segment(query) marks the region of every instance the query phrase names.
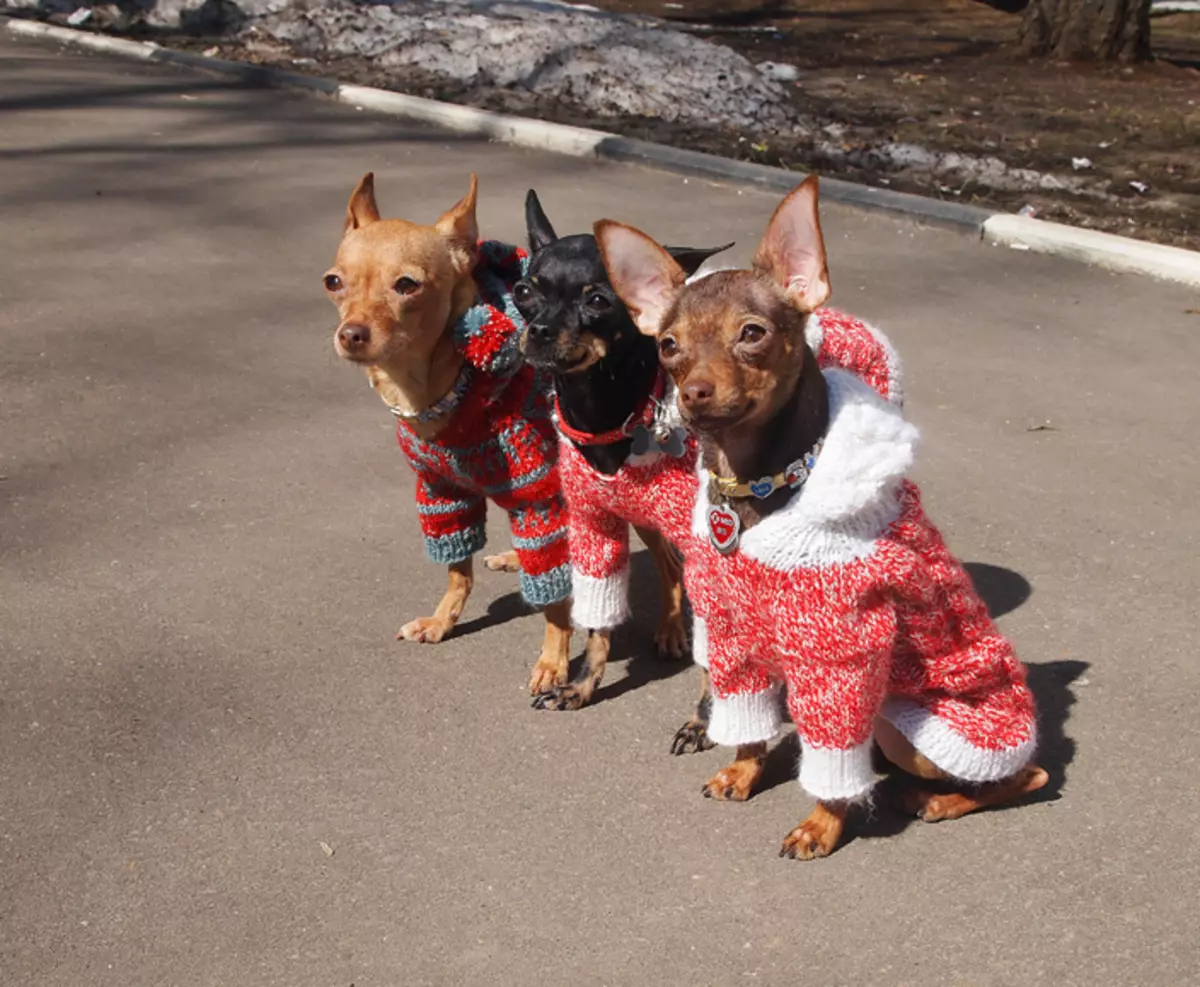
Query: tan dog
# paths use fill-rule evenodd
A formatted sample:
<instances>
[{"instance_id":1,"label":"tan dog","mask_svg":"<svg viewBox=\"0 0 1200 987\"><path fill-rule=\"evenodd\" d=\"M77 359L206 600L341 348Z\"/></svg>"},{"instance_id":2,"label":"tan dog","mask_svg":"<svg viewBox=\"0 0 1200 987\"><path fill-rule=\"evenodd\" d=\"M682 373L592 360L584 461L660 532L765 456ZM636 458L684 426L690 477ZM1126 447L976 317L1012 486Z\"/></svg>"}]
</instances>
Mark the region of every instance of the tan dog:
<instances>
[{"instance_id":1,"label":"tan dog","mask_svg":"<svg viewBox=\"0 0 1200 987\"><path fill-rule=\"evenodd\" d=\"M564 511L555 467L556 441L547 402L536 394L533 371L514 359L522 323L512 320L511 285L524 271L524 255L505 245L478 242L475 175L467 195L430 226L380 218L371 173L363 177L348 203L344 232L334 265L324 277L325 287L340 316L333 343L340 357L364 367L369 383L397 417L399 441L416 471L418 508L430 557L449 566L449 586L433 615L406 621L396 637L426 643L442 641L460 617L473 585L472 555L483 543L485 501L497 502L510 514L516 551L484 559L488 568L521 571L525 600L544 609L547 625L543 647L529 686L537 694L565 682L571 629ZM504 449L520 448L522 463L505 463ZM496 478L513 474L510 488Z\"/></svg>"}]
</instances>

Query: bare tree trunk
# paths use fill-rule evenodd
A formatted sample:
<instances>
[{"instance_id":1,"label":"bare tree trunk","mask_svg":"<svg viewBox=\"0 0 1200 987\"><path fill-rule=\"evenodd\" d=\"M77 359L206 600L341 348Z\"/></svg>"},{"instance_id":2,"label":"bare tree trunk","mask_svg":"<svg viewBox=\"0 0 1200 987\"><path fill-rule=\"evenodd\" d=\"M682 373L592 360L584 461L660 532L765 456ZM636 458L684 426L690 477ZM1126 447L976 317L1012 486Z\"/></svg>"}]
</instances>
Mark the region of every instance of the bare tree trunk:
<instances>
[{"instance_id":1,"label":"bare tree trunk","mask_svg":"<svg viewBox=\"0 0 1200 987\"><path fill-rule=\"evenodd\" d=\"M1138 61L1150 58L1149 0L1028 0L1018 37L1018 47L1028 54L1066 60L1111 61Z\"/></svg>"}]
</instances>

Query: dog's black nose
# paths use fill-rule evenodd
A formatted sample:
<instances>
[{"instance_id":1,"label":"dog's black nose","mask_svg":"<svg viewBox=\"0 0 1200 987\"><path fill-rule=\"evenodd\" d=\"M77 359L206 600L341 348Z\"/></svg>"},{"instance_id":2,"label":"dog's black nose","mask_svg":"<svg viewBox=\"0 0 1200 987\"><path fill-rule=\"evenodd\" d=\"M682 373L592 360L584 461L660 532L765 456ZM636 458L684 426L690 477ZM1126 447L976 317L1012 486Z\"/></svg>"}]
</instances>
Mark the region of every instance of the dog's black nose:
<instances>
[{"instance_id":1,"label":"dog's black nose","mask_svg":"<svg viewBox=\"0 0 1200 987\"><path fill-rule=\"evenodd\" d=\"M690 408L707 403L713 398L715 391L714 385L706 380L687 382L680 392L680 399L684 406Z\"/></svg>"},{"instance_id":2,"label":"dog's black nose","mask_svg":"<svg viewBox=\"0 0 1200 987\"><path fill-rule=\"evenodd\" d=\"M358 324L346 324L339 328L337 336L342 347L348 351L358 349L366 345L370 338L370 331L367 326Z\"/></svg>"},{"instance_id":3,"label":"dog's black nose","mask_svg":"<svg viewBox=\"0 0 1200 987\"><path fill-rule=\"evenodd\" d=\"M532 322L529 326L529 333L531 338L535 341L543 343L551 341L554 336L554 332L551 326Z\"/></svg>"}]
</instances>

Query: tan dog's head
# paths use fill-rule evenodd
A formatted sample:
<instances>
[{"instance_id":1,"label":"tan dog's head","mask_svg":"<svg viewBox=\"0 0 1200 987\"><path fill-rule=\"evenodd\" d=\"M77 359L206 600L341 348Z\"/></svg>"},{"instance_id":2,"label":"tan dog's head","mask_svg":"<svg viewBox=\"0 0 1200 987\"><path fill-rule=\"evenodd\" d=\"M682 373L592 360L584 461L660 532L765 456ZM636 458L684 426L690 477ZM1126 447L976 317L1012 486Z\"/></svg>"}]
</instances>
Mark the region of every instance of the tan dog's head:
<instances>
[{"instance_id":1,"label":"tan dog's head","mask_svg":"<svg viewBox=\"0 0 1200 987\"><path fill-rule=\"evenodd\" d=\"M349 200L343 236L334 265L324 276L325 289L341 316L333 343L339 356L357 363L380 365L416 362L428 357L449 324L472 304L476 290L471 274L477 259L476 176L472 174L468 194L430 226L380 218L374 192L373 173L364 175Z\"/></svg>"},{"instance_id":2,"label":"tan dog's head","mask_svg":"<svg viewBox=\"0 0 1200 987\"><path fill-rule=\"evenodd\" d=\"M806 317L829 297L830 287L817 207L818 183L812 175L780 203L756 252L752 271L719 271L685 287L685 273L662 247L636 229L606 219L596 224L595 233L613 288L630 311L639 330L658 339L660 361L676 383L682 417L699 432L715 432L741 425L754 425L770 420L793 394L804 363Z\"/></svg>"}]
</instances>

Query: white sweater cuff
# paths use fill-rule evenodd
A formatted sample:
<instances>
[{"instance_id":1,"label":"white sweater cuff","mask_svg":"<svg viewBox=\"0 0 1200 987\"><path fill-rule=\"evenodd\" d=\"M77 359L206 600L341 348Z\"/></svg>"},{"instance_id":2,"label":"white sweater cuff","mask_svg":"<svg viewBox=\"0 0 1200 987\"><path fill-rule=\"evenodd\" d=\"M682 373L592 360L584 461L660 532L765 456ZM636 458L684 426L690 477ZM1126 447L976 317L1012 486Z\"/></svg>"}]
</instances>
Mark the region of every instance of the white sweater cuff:
<instances>
[{"instance_id":1,"label":"white sweater cuff","mask_svg":"<svg viewBox=\"0 0 1200 987\"><path fill-rule=\"evenodd\" d=\"M629 569L627 565L622 570L605 577L587 576L574 567L572 574L572 591L573 595L572 618L576 626L588 629L608 629L623 623L631 615L628 601L629 589Z\"/></svg>"},{"instance_id":2,"label":"white sweater cuff","mask_svg":"<svg viewBox=\"0 0 1200 987\"><path fill-rule=\"evenodd\" d=\"M799 774L799 783L804 790L819 800L832 801L855 799L865 794L873 787L875 780L871 757L872 741L869 737L864 744L845 750L812 747L801 738L802 753Z\"/></svg>"},{"instance_id":3,"label":"white sweater cuff","mask_svg":"<svg viewBox=\"0 0 1200 987\"><path fill-rule=\"evenodd\" d=\"M717 744L732 746L770 741L780 729L781 714L777 688L772 687L756 693L739 694L724 698L712 696L710 720L707 731L708 737Z\"/></svg>"},{"instance_id":4,"label":"white sweater cuff","mask_svg":"<svg viewBox=\"0 0 1200 987\"><path fill-rule=\"evenodd\" d=\"M705 620L699 617L693 617L693 630L692 653L694 663L706 669L709 667L708 641L707 627Z\"/></svg>"}]
</instances>

